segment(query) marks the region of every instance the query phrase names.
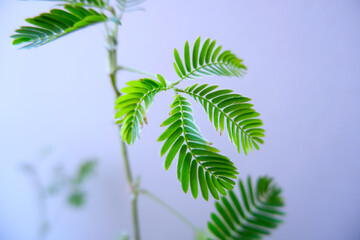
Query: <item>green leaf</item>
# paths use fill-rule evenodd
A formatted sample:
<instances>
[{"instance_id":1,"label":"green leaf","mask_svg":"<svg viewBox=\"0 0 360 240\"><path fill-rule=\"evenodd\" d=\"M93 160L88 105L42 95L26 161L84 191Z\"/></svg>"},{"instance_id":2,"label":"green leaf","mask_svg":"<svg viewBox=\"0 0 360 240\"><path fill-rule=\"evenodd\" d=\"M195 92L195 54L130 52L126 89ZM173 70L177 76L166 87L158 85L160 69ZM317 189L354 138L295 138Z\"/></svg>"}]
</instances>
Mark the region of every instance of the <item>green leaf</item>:
<instances>
[{"instance_id":1,"label":"green leaf","mask_svg":"<svg viewBox=\"0 0 360 240\"><path fill-rule=\"evenodd\" d=\"M198 186L197 173L198 169L197 165L198 165L196 161L192 161L190 173L190 181L191 191L194 198L196 199L198 195Z\"/></svg>"},{"instance_id":2,"label":"green leaf","mask_svg":"<svg viewBox=\"0 0 360 240\"><path fill-rule=\"evenodd\" d=\"M218 90L218 86L209 86L205 84L198 86L198 84L193 85L188 87L183 91L187 94L193 97L197 102L201 104L208 115L216 130L220 130L220 135L227 129L229 138L234 144L239 152L242 147L245 154L254 148L259 149L258 144L263 144L264 142L263 138L265 137L264 130L260 128L263 124L261 120L257 118L261 115L251 108L254 105L247 103L251 100L238 94L232 93L232 90L226 89L222 89Z\"/></svg>"},{"instance_id":3,"label":"green leaf","mask_svg":"<svg viewBox=\"0 0 360 240\"><path fill-rule=\"evenodd\" d=\"M127 83L128 87L126 87L121 90L125 94L119 97L116 101L115 109L119 110L114 114L118 124L121 124L121 131L122 139L129 144L134 143L139 136L140 131L140 127L145 123L146 125L147 121L145 114L148 108L151 104L156 94L162 91L166 91L167 87L166 82L162 76L158 75L159 82L155 80L146 78L135 81L130 81Z\"/></svg>"},{"instance_id":4,"label":"green leaf","mask_svg":"<svg viewBox=\"0 0 360 240\"><path fill-rule=\"evenodd\" d=\"M207 50L205 58L205 62L208 64L209 64L211 56L212 56L213 51L216 44L216 40L212 41Z\"/></svg>"},{"instance_id":5,"label":"green leaf","mask_svg":"<svg viewBox=\"0 0 360 240\"><path fill-rule=\"evenodd\" d=\"M109 20L118 25L122 25L121 24L120 20L114 17L110 17L112 18L109 18Z\"/></svg>"},{"instance_id":6,"label":"green leaf","mask_svg":"<svg viewBox=\"0 0 360 240\"><path fill-rule=\"evenodd\" d=\"M189 177L190 167L192 157L191 153L188 152L186 156L182 165L181 174L181 182L182 188L185 193L187 193L188 189L190 176Z\"/></svg>"},{"instance_id":7,"label":"green leaf","mask_svg":"<svg viewBox=\"0 0 360 240\"><path fill-rule=\"evenodd\" d=\"M200 36L196 41L194 45L193 52L193 66L196 70L197 67L199 54L199 51L201 40Z\"/></svg>"},{"instance_id":8,"label":"green leaf","mask_svg":"<svg viewBox=\"0 0 360 240\"><path fill-rule=\"evenodd\" d=\"M77 184L81 184L91 176L94 172L97 165L97 160L91 159L90 159L81 164L78 170L78 172L76 176L76 182Z\"/></svg>"},{"instance_id":9,"label":"green leaf","mask_svg":"<svg viewBox=\"0 0 360 240\"><path fill-rule=\"evenodd\" d=\"M171 148L166 158L165 163L165 169L167 170L170 166L174 158L180 149L180 148L184 142L184 137L180 136L182 137L179 137Z\"/></svg>"},{"instance_id":10,"label":"green leaf","mask_svg":"<svg viewBox=\"0 0 360 240\"><path fill-rule=\"evenodd\" d=\"M184 52L184 58L187 71L190 72L191 70L191 66L190 53L190 49L188 41L187 40L185 45Z\"/></svg>"},{"instance_id":11,"label":"green leaf","mask_svg":"<svg viewBox=\"0 0 360 240\"><path fill-rule=\"evenodd\" d=\"M184 66L177 50L178 49L174 49L174 55L177 66L181 73L181 74L185 75L186 73Z\"/></svg>"},{"instance_id":12,"label":"green leaf","mask_svg":"<svg viewBox=\"0 0 360 240\"><path fill-rule=\"evenodd\" d=\"M190 79L202 77L207 76L217 76L238 77L242 76L245 72L246 68L243 64L241 59L237 58L234 54L229 51L225 51L221 52L222 46L216 46L216 40L210 42L210 39L207 39L201 46L201 38L199 37L194 43L191 56L190 46L188 41L186 41L184 49L184 63L181 59L177 50L175 48L174 53L175 60L174 67L176 72L181 79Z\"/></svg>"},{"instance_id":13,"label":"green leaf","mask_svg":"<svg viewBox=\"0 0 360 240\"><path fill-rule=\"evenodd\" d=\"M198 172L199 183L202 195L205 200L208 201L208 188L205 178L204 172L202 168L200 168L199 167Z\"/></svg>"},{"instance_id":14,"label":"green leaf","mask_svg":"<svg viewBox=\"0 0 360 240\"><path fill-rule=\"evenodd\" d=\"M282 210L284 203L280 194L281 190L277 185L273 183L273 179L265 176L258 179L257 182L256 191L253 190L251 178L248 176L247 185L247 192L243 181L239 180L240 198L233 191L229 191L229 197L222 197L221 201L216 202L215 205L217 213L211 213L211 221L208 222L208 227L210 231L216 239L238 239L261 239L265 235L269 235L272 229L278 228L276 227L284 221L280 218L285 214Z\"/></svg>"},{"instance_id":15,"label":"green leaf","mask_svg":"<svg viewBox=\"0 0 360 240\"><path fill-rule=\"evenodd\" d=\"M177 129L168 137L163 145L163 147L161 149L161 156L163 156L165 154L175 141L177 141L180 136L181 138L182 130L179 128Z\"/></svg>"},{"instance_id":16,"label":"green leaf","mask_svg":"<svg viewBox=\"0 0 360 240\"><path fill-rule=\"evenodd\" d=\"M204 44L201 50L200 55L199 61L199 65L202 65L200 66L204 65L205 56L210 42L210 39L207 39Z\"/></svg>"},{"instance_id":17,"label":"green leaf","mask_svg":"<svg viewBox=\"0 0 360 240\"><path fill-rule=\"evenodd\" d=\"M71 193L68 198L68 202L71 206L79 208L83 206L85 202L85 194L83 192L77 191L75 191Z\"/></svg>"},{"instance_id":18,"label":"green leaf","mask_svg":"<svg viewBox=\"0 0 360 240\"><path fill-rule=\"evenodd\" d=\"M235 178L238 173L230 160L226 157L218 153L220 151L213 146L209 146L206 140L201 136L200 132L193 119L190 104L185 97L177 94L171 108L170 116L162 124L162 126L167 126L166 130L162 133L158 140L165 141L160 152L161 156L167 153L165 164L166 171L178 154L177 176L181 183L184 192L188 192L190 185L191 193L195 199L198 195L198 187L200 186L202 196L207 201L209 197L208 192L210 192L214 198L219 199L219 194L226 195L222 182L225 182L226 187L230 190L235 183L230 178ZM201 86L203 89L205 86Z\"/></svg>"},{"instance_id":19,"label":"green leaf","mask_svg":"<svg viewBox=\"0 0 360 240\"><path fill-rule=\"evenodd\" d=\"M27 19L25 20L33 26L24 26L15 31L17 33L10 37L14 38L13 44L15 45L22 44L26 44L21 48L31 48L40 46L57 39L63 36L86 27L99 23L108 21L109 19L106 15L98 13L98 12L92 9L86 9L80 6L74 6L69 4L64 6L65 10L59 9L54 9L49 12L51 13L44 13L36 17Z\"/></svg>"}]
</instances>

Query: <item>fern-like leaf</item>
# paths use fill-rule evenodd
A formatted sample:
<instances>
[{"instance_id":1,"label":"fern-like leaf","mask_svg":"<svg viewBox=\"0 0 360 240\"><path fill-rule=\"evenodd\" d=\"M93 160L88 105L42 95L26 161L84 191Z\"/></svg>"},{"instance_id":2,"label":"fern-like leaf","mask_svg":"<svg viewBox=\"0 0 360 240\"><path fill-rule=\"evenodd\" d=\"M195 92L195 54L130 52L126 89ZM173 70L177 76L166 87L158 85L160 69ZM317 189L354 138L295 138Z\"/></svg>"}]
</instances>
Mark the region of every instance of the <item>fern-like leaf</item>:
<instances>
[{"instance_id":1,"label":"fern-like leaf","mask_svg":"<svg viewBox=\"0 0 360 240\"><path fill-rule=\"evenodd\" d=\"M10 37L14 38L13 45L26 44L23 48L28 48L37 47L45 44L61 37L65 35L83 28L102 22L108 21L110 19L105 15L100 13L90 8L86 8L78 6L73 6L69 4L64 6L65 10L59 9L54 9L49 12L51 13L44 13L36 17L27 19L25 20L33 26L24 26L17 30L15 34Z\"/></svg>"},{"instance_id":2,"label":"fern-like leaf","mask_svg":"<svg viewBox=\"0 0 360 240\"><path fill-rule=\"evenodd\" d=\"M215 128L222 134L225 128L227 129L229 138L235 145L240 153L241 145L245 154L254 148L259 149L259 144L263 144L264 129L260 128L263 124L261 120L256 118L261 115L252 108L253 105L249 103L250 99L237 94L231 93L234 91L226 89L218 90L218 86L205 84L199 86L196 84L186 88L184 92L191 96L202 105L209 116L210 121L214 124Z\"/></svg>"},{"instance_id":3,"label":"fern-like leaf","mask_svg":"<svg viewBox=\"0 0 360 240\"><path fill-rule=\"evenodd\" d=\"M140 126L147 122L145 114L148 108L152 102L154 97L158 92L166 90L167 86L166 82L162 76L158 75L158 81L146 78L135 81L130 81L126 84L129 86L124 88L120 91L125 94L121 96L117 99L115 109L119 109L118 110L115 116L117 120L116 124L121 124L121 133L123 140L129 144L134 143L139 136Z\"/></svg>"},{"instance_id":4,"label":"fern-like leaf","mask_svg":"<svg viewBox=\"0 0 360 240\"><path fill-rule=\"evenodd\" d=\"M161 126L167 126L167 128L159 138L158 141L165 141L161 150L161 156L167 153L165 165L167 171L177 154L178 156L177 174L182 186L183 191L186 193L190 186L193 197L197 198L199 190L197 190L200 185L200 190L204 199L208 201L209 195L209 190L214 199L219 199L219 195L226 195L225 189L231 190L236 183L230 179L236 179L237 171L232 162L226 157L218 153L220 151L213 147L201 136L200 132L193 119L191 106L185 97L177 94L171 108L170 117L163 122Z\"/></svg>"},{"instance_id":5,"label":"fern-like leaf","mask_svg":"<svg viewBox=\"0 0 360 240\"><path fill-rule=\"evenodd\" d=\"M181 58L177 49L174 49L174 55L175 59L174 66L176 72L180 78L180 81L184 79L191 79L200 77L205 76L219 76L238 77L242 76L245 72L246 68L243 64L241 59L237 58L235 54L230 51L221 51L222 46L216 46L216 40L212 41L208 38L201 46L201 41L200 36L196 41L191 52L188 40L186 43L184 49L184 62Z\"/></svg>"},{"instance_id":6,"label":"fern-like leaf","mask_svg":"<svg viewBox=\"0 0 360 240\"><path fill-rule=\"evenodd\" d=\"M240 179L239 186L241 195L240 199L233 191L229 191L229 197L222 197L221 201L216 202L215 205L217 213L211 213L211 220L208 224L208 228L214 235L216 239L227 240L240 239L261 239L265 235L269 235L271 230L276 228L283 221L281 218L284 214L281 208L285 205L281 196L281 189L273 183L273 179L268 177L262 177L258 179L255 193L252 186L251 178L248 176L247 183L247 192L243 183Z\"/></svg>"}]
</instances>

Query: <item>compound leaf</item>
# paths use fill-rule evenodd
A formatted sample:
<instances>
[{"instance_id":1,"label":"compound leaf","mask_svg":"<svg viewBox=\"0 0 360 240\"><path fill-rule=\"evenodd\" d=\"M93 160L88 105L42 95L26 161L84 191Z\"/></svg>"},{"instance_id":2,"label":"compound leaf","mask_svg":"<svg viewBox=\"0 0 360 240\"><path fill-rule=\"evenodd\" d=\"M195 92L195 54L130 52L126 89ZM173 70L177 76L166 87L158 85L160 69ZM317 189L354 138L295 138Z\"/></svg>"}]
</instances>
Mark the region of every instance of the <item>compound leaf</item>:
<instances>
[{"instance_id":1,"label":"compound leaf","mask_svg":"<svg viewBox=\"0 0 360 240\"><path fill-rule=\"evenodd\" d=\"M140 127L145 123L147 123L146 116L146 111L151 104L155 95L161 91L165 91L167 88L166 82L162 76L158 75L159 81L147 78L135 81L131 81L127 83L128 87L123 88L121 91L126 94L121 96L116 100L116 104L115 109L117 109L117 112L115 116L117 124L121 124L121 133L123 140L129 144L134 143L139 136L140 131ZM172 132L167 131L171 134Z\"/></svg>"},{"instance_id":2,"label":"compound leaf","mask_svg":"<svg viewBox=\"0 0 360 240\"><path fill-rule=\"evenodd\" d=\"M229 138L235 145L240 153L241 146L245 154L254 148L259 149L259 144L263 144L264 142L262 138L265 137L264 131L261 127L263 124L261 120L257 118L261 115L253 109L253 105L249 103L250 99L237 94L232 93L232 90L225 89L217 90L218 86L208 86L208 84L204 84L199 86L196 84L186 88L184 92L192 97L204 107L205 112L209 115L209 119L213 124L216 130L220 130L221 135L225 129L227 129Z\"/></svg>"},{"instance_id":3,"label":"compound leaf","mask_svg":"<svg viewBox=\"0 0 360 240\"><path fill-rule=\"evenodd\" d=\"M32 25L28 26L24 26L16 30L16 33L10 37L14 38L13 45L26 44L21 48L31 48L40 46L73 32L98 23L105 22L109 20L107 16L90 8L86 8L69 4L64 5L64 9L54 9L49 12L51 13L43 13L36 17L26 19L26 21Z\"/></svg>"},{"instance_id":4,"label":"compound leaf","mask_svg":"<svg viewBox=\"0 0 360 240\"><path fill-rule=\"evenodd\" d=\"M273 229L277 228L283 221L281 217L285 214L282 210L284 203L283 199L281 196L281 189L273 183L273 179L266 176L258 178L255 191L253 189L251 178L248 176L247 183L247 191L245 187L245 183L241 180L239 182L240 198L233 191L229 191L229 197L221 197L221 201L217 201L215 205L217 212L211 214L211 221L208 222L208 227L211 233L214 235L215 239L237 239L241 240L250 239L262 239L264 235L269 235Z\"/></svg>"},{"instance_id":5,"label":"compound leaf","mask_svg":"<svg viewBox=\"0 0 360 240\"><path fill-rule=\"evenodd\" d=\"M229 51L225 51L221 52L222 47L220 46L216 47L216 41L212 41L208 39L201 45L201 41L200 36L195 42L193 46L192 55L190 55L190 47L188 41L185 43L184 52L184 62L181 58L177 49L174 49L174 55L175 59L174 66L176 72L180 78L180 80L187 79L191 79L206 76L219 76L238 77L242 76L245 72L246 68L243 64L241 59L237 58L235 54L234 54Z\"/></svg>"},{"instance_id":6,"label":"compound leaf","mask_svg":"<svg viewBox=\"0 0 360 240\"><path fill-rule=\"evenodd\" d=\"M198 185L204 199L208 201L209 195L209 190L214 199L219 199L219 195L226 195L224 188L231 189L235 183L230 179L236 179L237 171L232 162L226 157L218 153L220 151L209 144L202 136L192 117L191 105L186 98L177 94L173 103L169 118L164 121L162 126L168 126L157 141L165 141L161 150L161 155L167 154L165 162L165 170L169 168L176 155L178 155L178 161L177 174L183 190L186 193L190 189L194 198L198 197ZM223 182L227 183L223 187Z\"/></svg>"}]
</instances>

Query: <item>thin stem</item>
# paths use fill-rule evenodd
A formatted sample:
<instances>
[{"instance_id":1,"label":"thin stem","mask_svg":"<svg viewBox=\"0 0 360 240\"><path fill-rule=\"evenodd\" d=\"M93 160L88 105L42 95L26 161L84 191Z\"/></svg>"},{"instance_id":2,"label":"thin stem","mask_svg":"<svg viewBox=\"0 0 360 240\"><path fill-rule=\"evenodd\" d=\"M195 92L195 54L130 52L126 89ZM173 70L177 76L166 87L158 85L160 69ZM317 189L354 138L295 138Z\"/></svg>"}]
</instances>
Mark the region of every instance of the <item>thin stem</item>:
<instances>
[{"instance_id":1,"label":"thin stem","mask_svg":"<svg viewBox=\"0 0 360 240\"><path fill-rule=\"evenodd\" d=\"M117 69L118 70L122 70L130 72L136 73L147 76L153 78L157 77L155 75L147 72L136 69L131 68L122 66L118 66Z\"/></svg>"},{"instance_id":2,"label":"thin stem","mask_svg":"<svg viewBox=\"0 0 360 240\"><path fill-rule=\"evenodd\" d=\"M29 176L32 179L35 190L36 189L38 196L38 204L40 219L41 222L39 228L38 236L38 240L44 240L46 239L49 232L50 226L50 224L47 217L47 201L46 196L45 189L41 180L34 166L33 166L29 164L25 164L23 167L24 170Z\"/></svg>"},{"instance_id":3,"label":"thin stem","mask_svg":"<svg viewBox=\"0 0 360 240\"><path fill-rule=\"evenodd\" d=\"M134 235L134 240L140 240L140 232L138 216L138 206L137 202L138 194L136 191L136 187L133 179L128 156L126 144L120 138L124 164L126 175L127 182L132 194L131 204ZM112 32L107 31L108 50L110 69L110 78L113 89L117 98L121 95L116 85L117 81L117 70L118 72L117 63L117 45L118 27L116 24ZM119 128L120 131L120 125Z\"/></svg>"},{"instance_id":4,"label":"thin stem","mask_svg":"<svg viewBox=\"0 0 360 240\"><path fill-rule=\"evenodd\" d=\"M199 229L194 226L190 221L179 212L167 204L158 197L156 196L152 193L147 190L143 189L139 189L138 192L145 195L151 199L156 202L163 207L173 214L187 225L196 232L200 231L199 230Z\"/></svg>"}]
</instances>

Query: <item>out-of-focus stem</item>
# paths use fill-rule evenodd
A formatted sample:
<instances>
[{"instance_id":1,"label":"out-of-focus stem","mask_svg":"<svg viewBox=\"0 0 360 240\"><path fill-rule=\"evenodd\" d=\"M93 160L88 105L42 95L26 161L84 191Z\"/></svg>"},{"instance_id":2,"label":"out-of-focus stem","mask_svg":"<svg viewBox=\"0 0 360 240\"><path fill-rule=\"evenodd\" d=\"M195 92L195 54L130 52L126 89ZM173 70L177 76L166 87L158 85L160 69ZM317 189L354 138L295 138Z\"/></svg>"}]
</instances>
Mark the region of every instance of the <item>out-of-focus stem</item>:
<instances>
[{"instance_id":1,"label":"out-of-focus stem","mask_svg":"<svg viewBox=\"0 0 360 240\"><path fill-rule=\"evenodd\" d=\"M170 206L158 197L156 196L152 193L147 190L143 189L139 189L139 193L142 194L146 195L148 197L162 206L173 214L187 225L196 232L200 231L199 230L199 229L194 226L190 221L179 212Z\"/></svg>"}]
</instances>

